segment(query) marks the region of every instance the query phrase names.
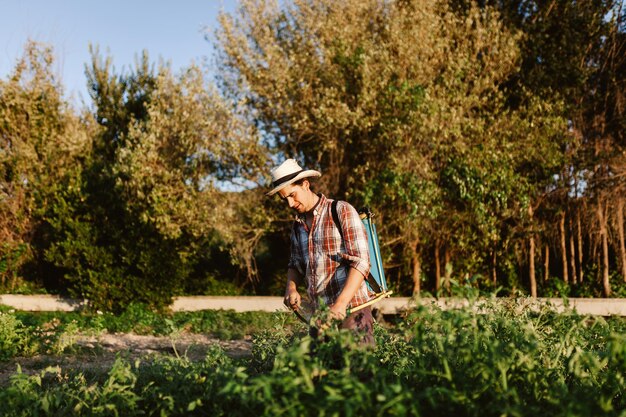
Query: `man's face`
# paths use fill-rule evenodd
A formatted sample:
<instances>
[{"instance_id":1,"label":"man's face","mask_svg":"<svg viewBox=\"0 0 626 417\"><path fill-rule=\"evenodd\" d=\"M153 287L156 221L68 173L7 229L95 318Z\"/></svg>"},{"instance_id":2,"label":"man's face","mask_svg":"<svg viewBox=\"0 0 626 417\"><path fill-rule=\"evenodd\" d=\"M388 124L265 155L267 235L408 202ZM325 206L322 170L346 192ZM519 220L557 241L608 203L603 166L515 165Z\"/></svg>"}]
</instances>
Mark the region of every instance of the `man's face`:
<instances>
[{"instance_id":1,"label":"man's face","mask_svg":"<svg viewBox=\"0 0 626 417\"><path fill-rule=\"evenodd\" d=\"M289 207L301 214L305 213L309 208L307 205L309 193L308 181L304 181L301 185L295 185L291 184L282 189L278 193L283 200L287 201Z\"/></svg>"}]
</instances>

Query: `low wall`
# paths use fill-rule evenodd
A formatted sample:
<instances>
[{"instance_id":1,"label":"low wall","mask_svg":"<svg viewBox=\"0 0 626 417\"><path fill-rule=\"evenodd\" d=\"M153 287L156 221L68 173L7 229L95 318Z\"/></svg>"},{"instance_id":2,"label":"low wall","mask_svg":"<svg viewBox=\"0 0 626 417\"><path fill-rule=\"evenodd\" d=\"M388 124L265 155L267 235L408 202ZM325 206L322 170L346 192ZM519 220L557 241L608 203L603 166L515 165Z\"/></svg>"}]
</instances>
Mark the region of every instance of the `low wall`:
<instances>
[{"instance_id":1,"label":"low wall","mask_svg":"<svg viewBox=\"0 0 626 417\"><path fill-rule=\"evenodd\" d=\"M83 299L83 301L65 298L53 295L21 295L8 294L4 295L0 295L0 304L11 307L17 310L30 311L77 311L87 305L87 301Z\"/></svg>"},{"instance_id":2,"label":"low wall","mask_svg":"<svg viewBox=\"0 0 626 417\"><path fill-rule=\"evenodd\" d=\"M171 307L173 312L186 311L211 310L233 310L238 312L253 311L263 311L270 312L286 310L282 302L282 297L264 296L190 296L175 298ZM583 315L614 316L626 316L626 299L607 298L609 299L572 298L565 300L557 298L519 298L515 299L507 298L498 298L498 302L506 303L517 309L539 309L547 305L560 312L571 309ZM0 295L0 304L24 311L76 311L88 305L86 300L74 300L51 295L9 295ZM442 309L455 308L469 305L469 301L464 299L446 298L437 299L431 298L425 298L411 299L407 297L393 297L382 300L374 306L384 314L396 314L419 305L430 306L435 306ZM483 310L483 301L479 300L472 304L474 309Z\"/></svg>"}]
</instances>

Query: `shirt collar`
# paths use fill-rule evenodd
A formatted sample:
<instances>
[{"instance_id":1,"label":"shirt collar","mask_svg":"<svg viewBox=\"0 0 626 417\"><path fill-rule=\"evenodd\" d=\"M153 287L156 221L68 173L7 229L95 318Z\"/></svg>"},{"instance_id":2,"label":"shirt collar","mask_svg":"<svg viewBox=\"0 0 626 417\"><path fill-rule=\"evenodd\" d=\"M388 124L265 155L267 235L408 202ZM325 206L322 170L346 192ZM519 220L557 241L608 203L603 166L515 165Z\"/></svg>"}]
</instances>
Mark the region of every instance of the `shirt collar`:
<instances>
[{"instance_id":1,"label":"shirt collar","mask_svg":"<svg viewBox=\"0 0 626 417\"><path fill-rule=\"evenodd\" d=\"M327 198L321 193L316 194L318 195L319 199L312 209L313 213L314 216L320 215L319 214L321 210L327 203ZM298 221L303 222L305 221L306 213L302 213L304 214L297 214L296 217Z\"/></svg>"}]
</instances>

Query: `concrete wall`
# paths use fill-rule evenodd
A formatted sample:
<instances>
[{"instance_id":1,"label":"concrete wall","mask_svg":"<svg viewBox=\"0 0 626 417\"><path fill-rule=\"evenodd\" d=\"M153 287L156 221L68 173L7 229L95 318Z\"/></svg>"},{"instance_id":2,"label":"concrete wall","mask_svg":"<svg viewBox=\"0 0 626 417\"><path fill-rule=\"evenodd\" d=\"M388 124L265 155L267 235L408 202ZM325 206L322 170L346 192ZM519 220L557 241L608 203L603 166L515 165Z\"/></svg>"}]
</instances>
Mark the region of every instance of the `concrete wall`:
<instances>
[{"instance_id":1,"label":"concrete wall","mask_svg":"<svg viewBox=\"0 0 626 417\"><path fill-rule=\"evenodd\" d=\"M172 311L225 310L233 310L238 312L253 311L287 311L282 302L282 297L260 296L249 297L245 296L191 296L176 298L171 307ZM516 299L500 298L497 302L506 303L516 309L532 309L537 310L547 306L561 312L571 308L582 315L617 316L626 316L626 299L592 299L572 298L565 301L557 298L520 298ZM51 295L0 295L0 303L18 310L31 311L76 311L87 306L87 301L67 299ZM432 306L444 309L470 305L468 301L463 299L445 299L423 298L413 300L406 297L391 297L378 302L375 307L385 314L396 314L419 305ZM477 300L473 305L473 309L488 311L483 308L484 300Z\"/></svg>"}]
</instances>

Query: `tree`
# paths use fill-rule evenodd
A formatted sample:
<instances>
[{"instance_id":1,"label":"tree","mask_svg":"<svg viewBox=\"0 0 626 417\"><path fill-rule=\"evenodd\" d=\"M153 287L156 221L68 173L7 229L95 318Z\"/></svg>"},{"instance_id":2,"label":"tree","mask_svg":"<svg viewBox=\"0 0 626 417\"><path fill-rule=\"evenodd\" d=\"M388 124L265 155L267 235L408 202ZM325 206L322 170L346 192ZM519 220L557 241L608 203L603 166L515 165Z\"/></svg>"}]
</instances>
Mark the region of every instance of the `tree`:
<instances>
[{"instance_id":1,"label":"tree","mask_svg":"<svg viewBox=\"0 0 626 417\"><path fill-rule=\"evenodd\" d=\"M460 271L482 271L491 260L484 260L484 253L495 253L505 240L506 225L524 218L537 175L549 179L563 140L564 121L553 114L551 104L543 105L524 95L522 103L512 109L505 88L519 73L519 33L504 28L495 9L472 6L458 13L444 1L354 1L296 0L279 7L275 1L243 1L237 17L222 14L219 34L224 91L251 107L269 145L280 155L300 156L305 165L318 167L324 172L320 189L336 197L373 205L380 216L387 263L420 275L426 250L442 243L449 259L453 252ZM412 284L416 293L422 277L413 275Z\"/></svg>"},{"instance_id":2,"label":"tree","mask_svg":"<svg viewBox=\"0 0 626 417\"><path fill-rule=\"evenodd\" d=\"M54 56L51 47L30 41L25 47L24 55L18 62L14 71L6 81L0 81L0 229L2 244L0 251L0 288L15 290L21 279L25 275L24 266L30 266L29 278L45 280L46 276L41 269L42 248L48 244L45 237L45 213L49 208L55 192L62 188L67 177L72 175L89 148L88 136L89 118L81 119L62 98L63 90L53 71Z\"/></svg>"},{"instance_id":3,"label":"tree","mask_svg":"<svg viewBox=\"0 0 626 417\"><path fill-rule=\"evenodd\" d=\"M256 132L246 119L225 102L212 87L206 85L203 75L198 68L191 67L178 78L173 77L166 68L162 69L156 81L155 90L147 107L146 123L137 123L131 126L126 137L126 146L119 151L114 166L114 173L118 179L116 183L126 202L126 209L134 213L143 223L154 226L163 237L174 240L184 235L201 237L217 229L236 259L244 265L250 279L256 275L253 260L253 249L264 230L263 219L245 213L258 205L258 198L246 193L244 198L228 198L219 181L237 184L262 184L261 174L267 163L266 151L260 145Z\"/></svg>"},{"instance_id":4,"label":"tree","mask_svg":"<svg viewBox=\"0 0 626 417\"><path fill-rule=\"evenodd\" d=\"M563 278L568 281L567 264L582 277L585 269L594 269L597 262L591 253L598 246L602 247L602 273L599 277L605 294L610 292L608 277L609 259L608 224L609 218L615 218L615 235L619 236L619 213L604 213L607 201L615 201L611 205L618 208L623 183L615 173L623 152L624 110L624 58L625 54L624 19L625 13L623 1L593 1L541 2L523 0L487 2L500 10L507 24L524 32L522 51L523 55L520 75L516 82L541 100L557 96L562 98L561 114L568 122L568 128L574 139L563 150L564 158L555 183L548 190L550 198L542 198L546 214L536 213L548 223L543 228L547 233L552 226L566 221L571 225L568 229L561 225L560 260ZM578 233L578 245L570 245L570 255L565 248L566 234L574 236L575 228ZM555 222L549 213L561 211L560 222ZM583 257L583 237L580 233L586 233L584 246L590 249ZM572 277L572 285L580 284L583 280ZM581 217L586 226L574 228L573 224L581 225ZM594 236L602 236L599 242Z\"/></svg>"},{"instance_id":5,"label":"tree","mask_svg":"<svg viewBox=\"0 0 626 417\"><path fill-rule=\"evenodd\" d=\"M94 116L100 126L98 134L93 136L93 151L80 179L81 187L59 196L50 217L55 239L46 254L49 261L63 270L72 294L89 299L97 308L119 311L132 302L144 302L155 307L166 307L173 296L186 291L201 291L213 278L212 273L221 268L225 275L232 275L229 256L213 257L215 251L230 250L234 261L250 274L255 273L249 246L257 241L262 224L251 216L241 224L236 217L250 208L254 201L249 198L237 198L217 188L218 181L258 181L258 171L266 162L264 153L245 115L238 113L213 90L207 87L203 74L194 66L175 77L164 64L154 69L145 53L130 74L115 75L110 59L101 59L95 50L88 75L94 106ZM204 269L209 258L212 264L212 269Z\"/></svg>"}]
</instances>

